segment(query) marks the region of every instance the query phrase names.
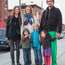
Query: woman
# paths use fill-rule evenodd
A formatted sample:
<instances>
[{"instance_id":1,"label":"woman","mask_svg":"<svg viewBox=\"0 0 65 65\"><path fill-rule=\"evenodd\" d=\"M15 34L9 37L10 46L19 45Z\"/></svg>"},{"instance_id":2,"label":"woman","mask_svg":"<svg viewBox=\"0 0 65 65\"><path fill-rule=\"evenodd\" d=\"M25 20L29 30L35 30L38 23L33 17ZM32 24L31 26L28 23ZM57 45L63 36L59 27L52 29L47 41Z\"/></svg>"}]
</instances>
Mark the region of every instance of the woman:
<instances>
[{"instance_id":1,"label":"woman","mask_svg":"<svg viewBox=\"0 0 65 65\"><path fill-rule=\"evenodd\" d=\"M24 23L24 28L27 28L31 33L32 31L33 18L31 6L27 6L25 10L26 13L24 15L24 21L23 25Z\"/></svg>"},{"instance_id":2,"label":"woman","mask_svg":"<svg viewBox=\"0 0 65 65\"><path fill-rule=\"evenodd\" d=\"M17 6L14 8L13 15L12 17L8 19L7 24L7 36L10 42L10 51L12 63L12 65L15 65L15 61L14 58L15 60L14 56L15 58L14 53L14 43L16 47L16 61L17 65L20 65L19 60L20 53L19 50L20 38L21 40L20 35L20 29L21 21L20 10L18 6Z\"/></svg>"}]
</instances>

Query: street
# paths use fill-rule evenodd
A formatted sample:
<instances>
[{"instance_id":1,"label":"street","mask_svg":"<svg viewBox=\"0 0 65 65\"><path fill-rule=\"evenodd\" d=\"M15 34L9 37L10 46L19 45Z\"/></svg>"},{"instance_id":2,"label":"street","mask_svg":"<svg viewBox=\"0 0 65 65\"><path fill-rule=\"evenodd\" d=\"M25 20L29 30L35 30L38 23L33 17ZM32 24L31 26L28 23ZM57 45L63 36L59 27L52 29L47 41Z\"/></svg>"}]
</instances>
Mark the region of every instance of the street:
<instances>
[{"instance_id":1,"label":"street","mask_svg":"<svg viewBox=\"0 0 65 65\"><path fill-rule=\"evenodd\" d=\"M65 39L60 39L62 40L58 40L57 47L58 45L57 52L57 61L58 65L65 65L65 60L64 62L65 54ZM0 52L0 65L11 65L10 52ZM23 57L23 53L21 48L20 53L20 63L23 65L24 64ZM31 54L32 58L31 57L32 61L32 64L34 64L34 57L33 50L31 50Z\"/></svg>"}]
</instances>

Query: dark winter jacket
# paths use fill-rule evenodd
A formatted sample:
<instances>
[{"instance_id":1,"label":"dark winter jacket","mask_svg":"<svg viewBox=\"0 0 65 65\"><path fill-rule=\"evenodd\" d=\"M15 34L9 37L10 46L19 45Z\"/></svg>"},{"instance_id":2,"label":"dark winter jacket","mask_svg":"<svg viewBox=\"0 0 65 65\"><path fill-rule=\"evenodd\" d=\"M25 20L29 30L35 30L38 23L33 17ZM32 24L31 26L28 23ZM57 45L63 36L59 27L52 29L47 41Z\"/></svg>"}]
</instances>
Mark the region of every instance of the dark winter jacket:
<instances>
[{"instance_id":1,"label":"dark winter jacket","mask_svg":"<svg viewBox=\"0 0 65 65\"><path fill-rule=\"evenodd\" d=\"M44 12L43 12L40 25L40 31L43 30L51 31L55 31L61 33L62 29L62 17L61 13L59 9L53 6L51 10L49 11L48 7Z\"/></svg>"},{"instance_id":2,"label":"dark winter jacket","mask_svg":"<svg viewBox=\"0 0 65 65\"><path fill-rule=\"evenodd\" d=\"M7 27L6 34L9 39L11 39L15 40L20 39L20 28L21 22L20 24L21 20L20 18L12 17L13 18L8 18L7 25Z\"/></svg>"}]
</instances>

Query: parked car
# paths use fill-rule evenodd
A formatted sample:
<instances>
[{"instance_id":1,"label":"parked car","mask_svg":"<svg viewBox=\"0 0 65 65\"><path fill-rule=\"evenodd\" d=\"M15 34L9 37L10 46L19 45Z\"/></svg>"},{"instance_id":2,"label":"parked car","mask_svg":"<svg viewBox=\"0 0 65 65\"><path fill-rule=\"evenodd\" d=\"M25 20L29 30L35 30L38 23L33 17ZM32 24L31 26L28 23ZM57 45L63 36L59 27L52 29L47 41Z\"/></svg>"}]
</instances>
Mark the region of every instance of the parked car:
<instances>
[{"instance_id":1,"label":"parked car","mask_svg":"<svg viewBox=\"0 0 65 65\"><path fill-rule=\"evenodd\" d=\"M5 49L9 48L9 43L7 42L6 33L6 23L2 20L0 20L0 49Z\"/></svg>"}]
</instances>

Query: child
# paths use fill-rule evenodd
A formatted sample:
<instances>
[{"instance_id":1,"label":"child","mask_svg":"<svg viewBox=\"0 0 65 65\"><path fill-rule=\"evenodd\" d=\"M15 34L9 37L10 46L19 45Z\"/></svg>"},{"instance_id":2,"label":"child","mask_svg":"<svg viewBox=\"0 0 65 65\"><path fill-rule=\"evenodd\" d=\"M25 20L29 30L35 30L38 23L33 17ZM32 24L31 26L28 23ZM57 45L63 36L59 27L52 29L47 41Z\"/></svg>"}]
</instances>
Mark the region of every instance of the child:
<instances>
[{"instance_id":1,"label":"child","mask_svg":"<svg viewBox=\"0 0 65 65\"><path fill-rule=\"evenodd\" d=\"M38 25L34 23L33 26L33 32L31 33L32 45L34 51L35 59L35 65L42 65L42 59L41 50L41 46L40 42L39 35Z\"/></svg>"},{"instance_id":2,"label":"child","mask_svg":"<svg viewBox=\"0 0 65 65\"><path fill-rule=\"evenodd\" d=\"M44 64L46 65L50 65L51 63L51 49L50 45L51 47L50 43L51 45L51 40L53 40L47 32L43 31L41 33L41 42L43 46L43 50L44 60Z\"/></svg>"},{"instance_id":3,"label":"child","mask_svg":"<svg viewBox=\"0 0 65 65\"><path fill-rule=\"evenodd\" d=\"M31 65L31 46L30 37L30 33L28 29L24 29L23 31L22 42L23 54L24 61L24 65Z\"/></svg>"}]
</instances>

